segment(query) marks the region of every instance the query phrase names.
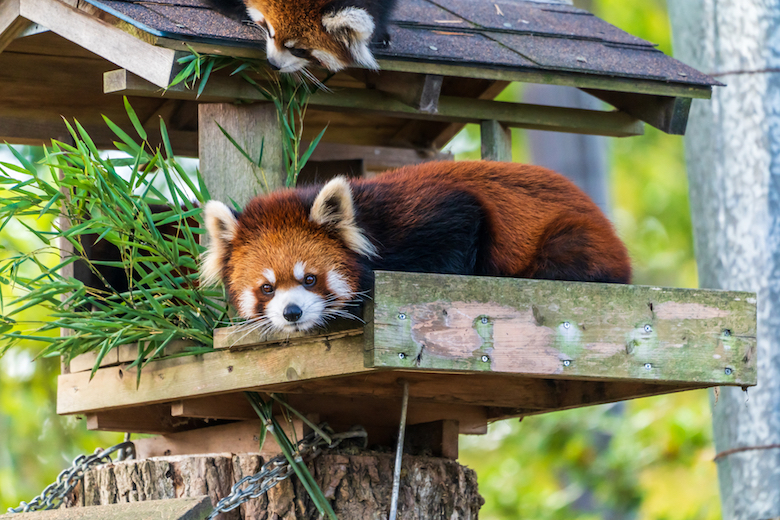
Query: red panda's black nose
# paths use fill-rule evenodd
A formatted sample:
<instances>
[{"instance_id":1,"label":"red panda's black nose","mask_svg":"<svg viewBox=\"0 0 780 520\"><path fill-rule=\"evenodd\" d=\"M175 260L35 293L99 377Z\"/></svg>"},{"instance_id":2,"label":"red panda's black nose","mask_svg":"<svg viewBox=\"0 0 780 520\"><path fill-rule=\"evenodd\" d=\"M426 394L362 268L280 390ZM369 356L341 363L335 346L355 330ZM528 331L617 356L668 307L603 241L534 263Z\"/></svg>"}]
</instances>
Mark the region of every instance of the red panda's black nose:
<instances>
[{"instance_id":1,"label":"red panda's black nose","mask_svg":"<svg viewBox=\"0 0 780 520\"><path fill-rule=\"evenodd\" d=\"M291 322L295 322L299 320L303 313L300 307L294 304L290 304L285 308L283 312L283 316L287 321Z\"/></svg>"}]
</instances>

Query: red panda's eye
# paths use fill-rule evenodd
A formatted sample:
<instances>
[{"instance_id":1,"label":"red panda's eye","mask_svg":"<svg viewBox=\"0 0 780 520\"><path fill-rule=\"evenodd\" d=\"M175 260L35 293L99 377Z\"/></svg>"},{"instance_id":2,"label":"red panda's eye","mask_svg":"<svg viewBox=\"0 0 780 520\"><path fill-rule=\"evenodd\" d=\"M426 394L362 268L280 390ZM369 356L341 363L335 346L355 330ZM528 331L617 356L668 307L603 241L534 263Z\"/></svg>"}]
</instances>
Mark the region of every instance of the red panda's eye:
<instances>
[{"instance_id":1,"label":"red panda's eye","mask_svg":"<svg viewBox=\"0 0 780 520\"><path fill-rule=\"evenodd\" d=\"M274 287L270 284L263 284L261 287L261 292L264 294L269 295L273 293L274 291Z\"/></svg>"},{"instance_id":2,"label":"red panda's eye","mask_svg":"<svg viewBox=\"0 0 780 520\"><path fill-rule=\"evenodd\" d=\"M308 287L313 286L316 282L316 276L311 274L307 274L304 278L303 282L304 286Z\"/></svg>"},{"instance_id":3,"label":"red panda's eye","mask_svg":"<svg viewBox=\"0 0 780 520\"><path fill-rule=\"evenodd\" d=\"M309 50L305 49L297 48L290 48L289 51L292 55L301 58L306 58L306 59L310 58L311 54Z\"/></svg>"}]
</instances>

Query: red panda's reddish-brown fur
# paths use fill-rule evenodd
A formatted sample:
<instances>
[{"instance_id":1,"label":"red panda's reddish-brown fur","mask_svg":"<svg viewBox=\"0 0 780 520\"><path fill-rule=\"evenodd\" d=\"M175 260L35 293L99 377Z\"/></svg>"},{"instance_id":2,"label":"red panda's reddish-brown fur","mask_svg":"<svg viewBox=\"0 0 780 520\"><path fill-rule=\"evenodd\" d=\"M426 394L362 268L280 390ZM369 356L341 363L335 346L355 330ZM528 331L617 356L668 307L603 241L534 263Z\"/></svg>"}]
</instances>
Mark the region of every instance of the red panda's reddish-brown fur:
<instances>
[{"instance_id":1,"label":"red panda's reddish-brown fur","mask_svg":"<svg viewBox=\"0 0 780 520\"><path fill-rule=\"evenodd\" d=\"M369 180L336 179L324 186L282 191L252 200L241 215L235 216L219 203L210 202L206 214L212 244L204 268L206 279L223 279L233 302L245 318L275 315L274 328L297 327L297 313L283 313L293 306L305 317L307 311L298 302L302 297L315 313L336 309L370 287L372 270L379 269L623 283L630 282L631 271L628 253L606 217L588 197L565 177L541 167L510 163L486 162L434 162L387 172Z\"/></svg>"},{"instance_id":2,"label":"red panda's reddish-brown fur","mask_svg":"<svg viewBox=\"0 0 780 520\"><path fill-rule=\"evenodd\" d=\"M311 65L318 64L334 73L354 63L372 69L378 69L377 64L369 47L371 43L385 44L389 38L387 30L387 21L396 0L208 0L219 10L231 16L247 17L264 30L266 38L266 49L269 65L282 72L293 72L304 70Z\"/></svg>"}]
</instances>

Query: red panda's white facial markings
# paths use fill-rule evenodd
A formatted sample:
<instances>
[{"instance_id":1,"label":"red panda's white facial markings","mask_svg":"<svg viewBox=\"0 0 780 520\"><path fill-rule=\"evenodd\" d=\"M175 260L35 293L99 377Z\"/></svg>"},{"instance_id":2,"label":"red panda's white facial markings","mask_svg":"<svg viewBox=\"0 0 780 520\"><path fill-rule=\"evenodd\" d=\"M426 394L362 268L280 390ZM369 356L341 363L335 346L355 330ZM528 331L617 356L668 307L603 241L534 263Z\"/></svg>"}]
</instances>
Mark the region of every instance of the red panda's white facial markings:
<instances>
[{"instance_id":1,"label":"red panda's white facial markings","mask_svg":"<svg viewBox=\"0 0 780 520\"><path fill-rule=\"evenodd\" d=\"M206 207L206 219L210 240L204 268L214 280L221 278L226 286L232 303L251 328L263 331L285 331L308 330L336 316L349 316L344 307L357 297L360 272L357 255L371 256L376 254L375 248L356 224L350 185L345 178L336 178L322 188L308 210L292 191L275 193L252 201L238 218L221 202L209 202Z\"/></svg>"},{"instance_id":2,"label":"red panda's white facial markings","mask_svg":"<svg viewBox=\"0 0 780 520\"><path fill-rule=\"evenodd\" d=\"M369 47L376 25L374 18L366 9L358 7L347 7L333 11L328 9L327 2L320 2L315 6L296 0L245 0L247 11L251 19L264 30L266 38L266 51L269 64L281 72L288 73L301 71L312 65L318 64L332 72L340 71L352 63L374 70L379 68Z\"/></svg>"},{"instance_id":3,"label":"red panda's white facial markings","mask_svg":"<svg viewBox=\"0 0 780 520\"><path fill-rule=\"evenodd\" d=\"M336 270L332 270L327 273L327 280L328 286L332 293L338 297L345 300L349 300L355 297L355 295L350 286L346 278Z\"/></svg>"}]
</instances>

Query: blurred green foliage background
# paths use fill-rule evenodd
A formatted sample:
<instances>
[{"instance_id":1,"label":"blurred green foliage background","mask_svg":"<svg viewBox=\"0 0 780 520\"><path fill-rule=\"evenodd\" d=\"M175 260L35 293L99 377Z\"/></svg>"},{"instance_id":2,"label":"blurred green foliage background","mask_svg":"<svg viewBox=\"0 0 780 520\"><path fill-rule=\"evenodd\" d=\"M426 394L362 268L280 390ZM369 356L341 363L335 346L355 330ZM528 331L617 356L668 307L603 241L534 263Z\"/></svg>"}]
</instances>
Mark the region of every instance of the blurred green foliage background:
<instances>
[{"instance_id":1,"label":"blurred green foliage background","mask_svg":"<svg viewBox=\"0 0 780 520\"><path fill-rule=\"evenodd\" d=\"M461 437L461 462L478 471L481 492L487 500L480 517L489 520L525 518L544 519L713 519L721 517L707 392L697 391L537 416L492 425L487 436ZM613 219L632 256L636 283L684 287L697 286L682 143L680 136L668 136L647 126L644 137L609 140L610 171L609 176ZM0 358L0 512L36 495L78 454L119 442L121 435L87 432L83 421L73 417L60 417L55 414L57 359L33 360L35 346L28 349L17 349ZM671 54L670 29L664 0L593 0L579 4L622 29L658 44L662 51ZM36 249L35 237L20 226L8 226L0 232L1 251ZM478 156L478 129L468 128L460 138L463 158ZM529 160L523 131L514 131L514 160ZM40 149L23 148L29 156L40 158ZM520 96L520 88L510 88L503 96ZM3 286L3 298L11 297L13 287ZM0 152L0 161L10 157Z\"/></svg>"}]
</instances>

